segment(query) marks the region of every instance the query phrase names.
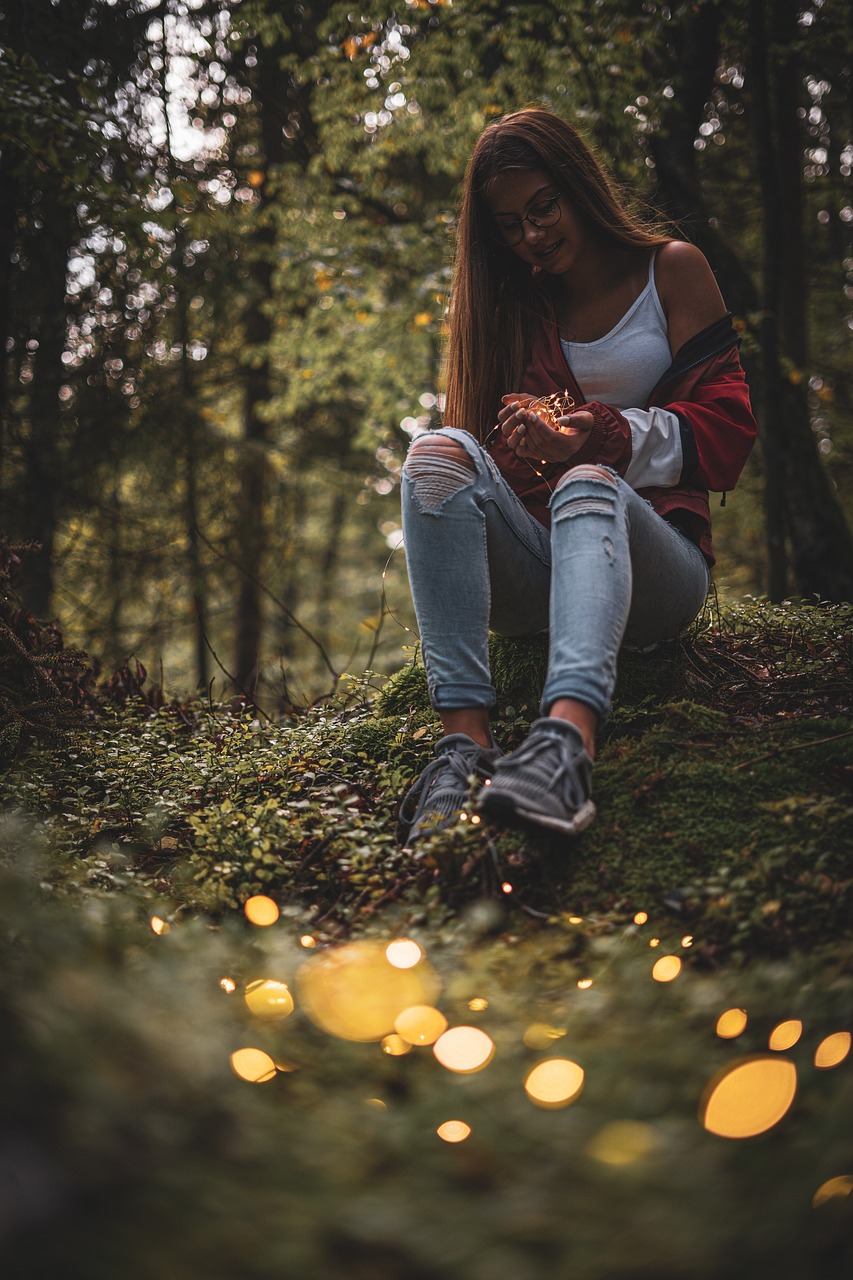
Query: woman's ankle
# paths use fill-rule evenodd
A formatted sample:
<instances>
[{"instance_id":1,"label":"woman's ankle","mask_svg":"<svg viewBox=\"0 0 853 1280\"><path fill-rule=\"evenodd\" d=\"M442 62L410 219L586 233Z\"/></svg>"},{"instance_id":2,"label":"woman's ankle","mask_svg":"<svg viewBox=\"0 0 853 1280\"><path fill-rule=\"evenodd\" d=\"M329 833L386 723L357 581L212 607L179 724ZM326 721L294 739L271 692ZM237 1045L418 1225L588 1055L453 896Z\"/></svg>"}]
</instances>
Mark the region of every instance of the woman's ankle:
<instances>
[{"instance_id":1,"label":"woman's ankle","mask_svg":"<svg viewBox=\"0 0 853 1280\"><path fill-rule=\"evenodd\" d=\"M548 716L567 721L575 726L580 733L586 750L592 760L595 756L595 740L598 723L598 713L587 704L571 698L559 698L551 705Z\"/></svg>"},{"instance_id":2,"label":"woman's ankle","mask_svg":"<svg viewBox=\"0 0 853 1280\"><path fill-rule=\"evenodd\" d=\"M492 748L495 744L491 733L488 708L474 707L470 708L443 710L439 712L445 737L455 733L462 733L485 748Z\"/></svg>"}]
</instances>

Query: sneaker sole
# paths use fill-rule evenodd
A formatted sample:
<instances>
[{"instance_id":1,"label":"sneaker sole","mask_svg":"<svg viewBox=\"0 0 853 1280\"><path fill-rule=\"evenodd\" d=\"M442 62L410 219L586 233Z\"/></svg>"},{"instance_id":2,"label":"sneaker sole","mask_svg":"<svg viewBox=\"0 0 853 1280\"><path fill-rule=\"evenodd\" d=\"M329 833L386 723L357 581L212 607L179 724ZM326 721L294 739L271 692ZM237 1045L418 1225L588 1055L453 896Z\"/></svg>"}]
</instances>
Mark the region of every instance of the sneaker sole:
<instances>
[{"instance_id":1,"label":"sneaker sole","mask_svg":"<svg viewBox=\"0 0 853 1280\"><path fill-rule=\"evenodd\" d=\"M596 805L590 800L585 801L570 820L538 811L527 809L512 798L490 789L478 808L478 812L489 819L507 823L520 822L529 823L568 835L577 835L590 825L596 816Z\"/></svg>"}]
</instances>

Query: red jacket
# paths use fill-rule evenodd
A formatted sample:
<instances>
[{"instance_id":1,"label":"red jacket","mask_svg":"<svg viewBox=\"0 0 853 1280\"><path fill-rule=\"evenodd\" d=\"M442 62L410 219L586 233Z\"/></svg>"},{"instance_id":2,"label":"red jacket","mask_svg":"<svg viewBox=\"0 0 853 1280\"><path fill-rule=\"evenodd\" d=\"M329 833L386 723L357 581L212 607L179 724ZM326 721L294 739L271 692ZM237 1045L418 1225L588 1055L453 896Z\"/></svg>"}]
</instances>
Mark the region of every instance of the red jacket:
<instances>
[{"instance_id":1,"label":"red jacket","mask_svg":"<svg viewBox=\"0 0 853 1280\"><path fill-rule=\"evenodd\" d=\"M637 490L659 514L675 523L702 551L713 565L708 490L724 492L734 487L755 440L758 429L751 410L748 389L738 353L739 340L729 314L692 337L680 349L652 393L645 408L660 407L678 415L684 467L676 487ZM536 469L513 453L498 430L492 433L486 444L502 474L530 513L548 528L550 524L549 500L558 480L572 467L591 462L607 465L623 476L633 455L631 426L618 409L600 402L585 402L561 348L556 321L541 326L520 390L538 396L566 390L593 415L594 424L587 441L569 463L537 464Z\"/></svg>"}]
</instances>

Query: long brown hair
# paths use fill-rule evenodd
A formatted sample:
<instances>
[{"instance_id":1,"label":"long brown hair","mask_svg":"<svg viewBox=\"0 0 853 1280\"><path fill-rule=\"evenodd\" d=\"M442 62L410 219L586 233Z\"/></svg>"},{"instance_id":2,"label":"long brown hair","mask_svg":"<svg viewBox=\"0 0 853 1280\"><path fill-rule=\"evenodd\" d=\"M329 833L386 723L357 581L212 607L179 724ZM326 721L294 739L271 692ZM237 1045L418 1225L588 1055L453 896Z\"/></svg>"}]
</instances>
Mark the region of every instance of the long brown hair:
<instances>
[{"instance_id":1,"label":"long brown hair","mask_svg":"<svg viewBox=\"0 0 853 1280\"><path fill-rule=\"evenodd\" d=\"M466 429L482 441L494 422L501 394L517 389L529 359L534 324L547 313L545 303L531 268L496 237L494 222L485 201L485 190L497 174L508 169L543 169L586 221L620 245L641 248L664 244L671 238L656 225L635 215L622 201L592 151L574 128L549 111L530 108L507 115L486 127L475 146L464 176L455 250L448 343L445 361L446 393L445 424Z\"/></svg>"}]
</instances>

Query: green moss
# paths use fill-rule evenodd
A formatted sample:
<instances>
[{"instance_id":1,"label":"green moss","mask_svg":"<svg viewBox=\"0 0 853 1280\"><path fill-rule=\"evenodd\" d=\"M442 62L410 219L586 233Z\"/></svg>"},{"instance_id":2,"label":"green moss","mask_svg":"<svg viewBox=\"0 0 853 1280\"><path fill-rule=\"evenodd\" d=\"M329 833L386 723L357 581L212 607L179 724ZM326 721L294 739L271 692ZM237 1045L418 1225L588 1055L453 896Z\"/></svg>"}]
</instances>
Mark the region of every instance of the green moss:
<instances>
[{"instance_id":1,"label":"green moss","mask_svg":"<svg viewBox=\"0 0 853 1280\"><path fill-rule=\"evenodd\" d=\"M128 711L105 723L73 752L34 754L9 782L7 803L44 817L54 849L50 880L69 891L134 882L153 892L169 892L180 907L228 913L254 892L269 892L317 916L333 932L347 931L388 901L435 919L461 912L479 895L499 899L503 881L514 885L512 902L544 921L572 908L608 921L637 909L654 910L665 927L694 933L710 956L754 947L775 952L816 943L853 913L846 857L853 846L853 818L848 797L851 719L837 710L840 684L850 682L850 645L843 612L751 609L753 627L739 619L729 632L699 631L662 654L623 656L612 715L600 741L593 789L599 815L590 830L573 843L538 832L487 831L462 824L424 844L415 858L402 854L395 840L398 803L427 761L440 727L427 698L423 667L413 660L390 680L375 702L320 710L289 724L267 725L202 708L191 728L165 710L153 717ZM536 711L546 655L544 636L528 641L492 640L492 660L501 696L493 714L494 733L507 750L520 741ZM792 651L804 654L802 668L791 666Z\"/></svg>"}]
</instances>

